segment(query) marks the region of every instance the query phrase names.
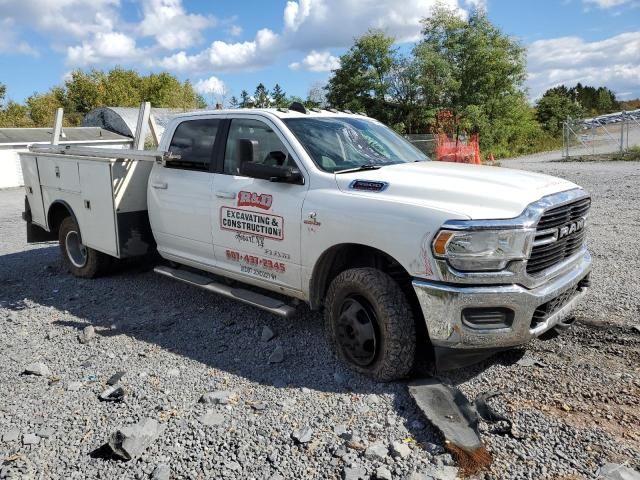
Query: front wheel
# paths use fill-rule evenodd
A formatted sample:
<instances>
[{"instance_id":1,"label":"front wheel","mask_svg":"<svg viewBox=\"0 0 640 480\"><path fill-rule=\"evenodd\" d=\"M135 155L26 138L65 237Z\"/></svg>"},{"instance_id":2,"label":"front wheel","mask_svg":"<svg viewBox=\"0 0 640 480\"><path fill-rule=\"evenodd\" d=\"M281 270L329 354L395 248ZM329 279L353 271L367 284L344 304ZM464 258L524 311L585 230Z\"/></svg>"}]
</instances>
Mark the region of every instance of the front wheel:
<instances>
[{"instance_id":1,"label":"front wheel","mask_svg":"<svg viewBox=\"0 0 640 480\"><path fill-rule=\"evenodd\" d=\"M325 308L325 322L330 342L339 359L345 363L352 369L379 381L390 381L402 378L408 375L414 364L416 347L416 330L412 311L406 297L396 282L384 272L371 268L357 268L342 272L332 282L327 293Z\"/></svg>"},{"instance_id":2,"label":"front wheel","mask_svg":"<svg viewBox=\"0 0 640 480\"><path fill-rule=\"evenodd\" d=\"M64 219L60 225L58 238L61 251L65 265L74 276L84 278L93 278L104 273L108 266L110 257L83 244L79 228L75 220L69 216Z\"/></svg>"}]
</instances>

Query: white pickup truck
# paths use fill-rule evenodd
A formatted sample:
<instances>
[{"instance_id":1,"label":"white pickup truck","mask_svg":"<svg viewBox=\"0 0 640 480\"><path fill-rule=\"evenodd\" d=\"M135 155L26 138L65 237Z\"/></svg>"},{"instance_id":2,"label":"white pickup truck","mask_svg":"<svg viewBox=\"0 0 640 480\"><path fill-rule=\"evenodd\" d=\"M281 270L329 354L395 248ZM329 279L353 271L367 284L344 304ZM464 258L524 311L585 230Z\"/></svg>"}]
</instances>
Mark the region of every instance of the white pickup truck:
<instances>
[{"instance_id":1,"label":"white pickup truck","mask_svg":"<svg viewBox=\"0 0 640 480\"><path fill-rule=\"evenodd\" d=\"M148 254L156 249L164 260L154 271L289 318L301 301L324 313L329 339L339 358L355 370L385 382L410 373L418 344L428 345L439 369L455 368L481 359L499 350L527 343L532 338L567 327L572 322L571 309L587 291L591 257L585 246L585 225L591 198L581 187L559 178L505 168L434 162L383 124L365 116L331 110L307 110L296 104L288 109L240 110L189 113L177 116L167 126L158 151L108 150L51 146L22 154L29 242L58 239L67 268L78 277L93 277L104 272L110 260Z\"/></svg>"}]
</instances>

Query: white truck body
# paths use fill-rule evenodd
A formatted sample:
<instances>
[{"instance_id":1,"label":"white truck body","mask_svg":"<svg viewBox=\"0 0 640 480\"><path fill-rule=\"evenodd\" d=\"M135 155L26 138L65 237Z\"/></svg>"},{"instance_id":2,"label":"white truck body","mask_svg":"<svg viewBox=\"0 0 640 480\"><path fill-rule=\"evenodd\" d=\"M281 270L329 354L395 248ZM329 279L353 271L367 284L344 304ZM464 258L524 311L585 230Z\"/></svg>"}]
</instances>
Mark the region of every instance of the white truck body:
<instances>
[{"instance_id":1,"label":"white truck body","mask_svg":"<svg viewBox=\"0 0 640 480\"><path fill-rule=\"evenodd\" d=\"M472 354L477 350L486 351L521 344L563 323L572 306L585 293L591 258L583 242L585 212L570 206L588 200L588 195L575 184L550 176L504 168L427 161L389 165L376 169L347 172L325 171L286 122L298 118L367 119L362 116L332 111L303 112L271 109L201 112L175 117L167 127L157 152L123 152L112 158L37 150L21 155L31 223L50 233L56 229L51 212L55 204L65 204L77 220L84 245L119 259L145 253L150 247L149 227L161 256L172 262L209 272L307 302L315 309L322 308L332 268L341 252L348 257L362 251L389 259L410 283L420 306L432 345L437 349ZM534 228L546 211L566 205L575 210L582 220L566 217L573 230L566 239L556 227L549 238L569 244L567 256L536 273L527 272L528 258L517 259L494 271L461 271L433 253L436 236L443 229L516 228L530 232L534 247L547 241ZM295 184L247 176L226 170L230 149L242 149L232 145L233 122L258 121L286 150L287 164L296 166L302 181ZM211 164L204 170L174 167L161 156L182 142L178 128L190 121L194 128L208 120L216 121L216 139L197 147L191 139L184 151L211 148ZM490 306L510 310L509 324L500 328L465 325L463 309ZM545 317L541 325L531 323L537 309L570 290L572 294ZM263 148L257 140L252 148Z\"/></svg>"}]
</instances>

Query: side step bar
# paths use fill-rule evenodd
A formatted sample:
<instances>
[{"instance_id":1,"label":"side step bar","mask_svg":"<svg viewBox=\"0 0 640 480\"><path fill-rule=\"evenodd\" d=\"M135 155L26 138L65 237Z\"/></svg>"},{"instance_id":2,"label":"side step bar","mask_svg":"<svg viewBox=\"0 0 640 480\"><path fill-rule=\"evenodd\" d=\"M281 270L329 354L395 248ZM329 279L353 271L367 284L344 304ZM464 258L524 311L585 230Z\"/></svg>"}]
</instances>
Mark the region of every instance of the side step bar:
<instances>
[{"instance_id":1,"label":"side step bar","mask_svg":"<svg viewBox=\"0 0 640 480\"><path fill-rule=\"evenodd\" d=\"M235 300L237 300L272 313L287 318L293 317L296 313L296 308L284 302L284 301L245 289L232 287L215 281L205 276L185 270L163 266L158 266L153 269L157 273L183 282Z\"/></svg>"}]
</instances>

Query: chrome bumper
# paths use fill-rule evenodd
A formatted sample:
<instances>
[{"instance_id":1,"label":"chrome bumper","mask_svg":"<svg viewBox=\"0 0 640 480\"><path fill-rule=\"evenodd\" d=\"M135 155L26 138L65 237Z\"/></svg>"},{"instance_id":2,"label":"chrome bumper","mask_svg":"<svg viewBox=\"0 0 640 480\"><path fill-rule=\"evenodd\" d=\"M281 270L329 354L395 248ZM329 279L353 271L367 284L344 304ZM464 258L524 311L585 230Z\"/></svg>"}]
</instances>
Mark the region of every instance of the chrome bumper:
<instances>
[{"instance_id":1,"label":"chrome bumper","mask_svg":"<svg viewBox=\"0 0 640 480\"><path fill-rule=\"evenodd\" d=\"M591 271L591 256L585 248L580 259L561 275L536 288L528 289L516 284L496 286L455 286L415 279L413 286L418 297L431 341L436 351L444 349L453 349L462 353L466 351L500 350L505 348L524 344L560 323L568 317L574 305L586 294L587 287L578 285ZM510 327L493 329L472 328L462 322L462 313L465 308L482 308L484 307L502 307L513 311L513 318ZM543 322L532 325L533 315L537 308L571 290L575 290L572 296L556 310L545 317Z\"/></svg>"}]
</instances>

